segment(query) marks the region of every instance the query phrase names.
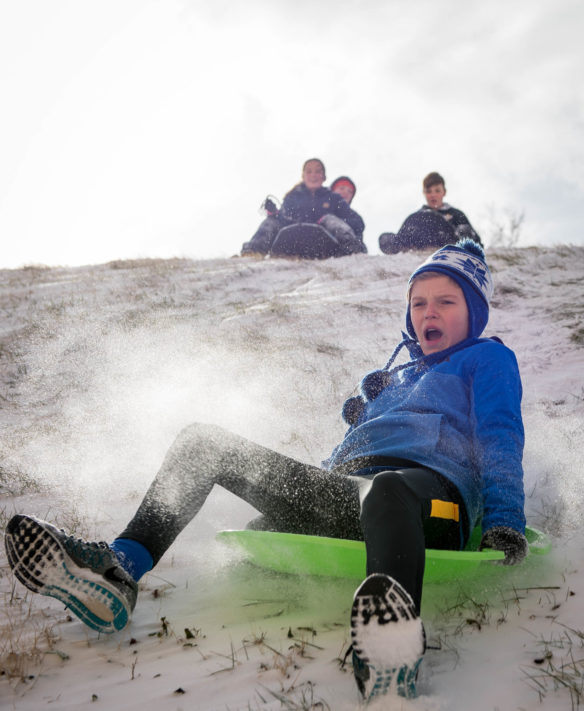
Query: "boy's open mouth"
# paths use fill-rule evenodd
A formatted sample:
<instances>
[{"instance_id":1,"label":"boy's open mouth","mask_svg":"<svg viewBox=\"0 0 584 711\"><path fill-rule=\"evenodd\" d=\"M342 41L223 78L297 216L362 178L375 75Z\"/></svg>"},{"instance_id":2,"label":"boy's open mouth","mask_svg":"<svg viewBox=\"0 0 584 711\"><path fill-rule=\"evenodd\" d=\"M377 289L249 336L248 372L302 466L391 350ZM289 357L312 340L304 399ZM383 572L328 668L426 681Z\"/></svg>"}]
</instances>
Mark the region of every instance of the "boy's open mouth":
<instances>
[{"instance_id":1,"label":"boy's open mouth","mask_svg":"<svg viewBox=\"0 0 584 711\"><path fill-rule=\"evenodd\" d=\"M424 333L425 339L430 342L440 339L442 335L442 331L438 329L434 328L428 328Z\"/></svg>"}]
</instances>

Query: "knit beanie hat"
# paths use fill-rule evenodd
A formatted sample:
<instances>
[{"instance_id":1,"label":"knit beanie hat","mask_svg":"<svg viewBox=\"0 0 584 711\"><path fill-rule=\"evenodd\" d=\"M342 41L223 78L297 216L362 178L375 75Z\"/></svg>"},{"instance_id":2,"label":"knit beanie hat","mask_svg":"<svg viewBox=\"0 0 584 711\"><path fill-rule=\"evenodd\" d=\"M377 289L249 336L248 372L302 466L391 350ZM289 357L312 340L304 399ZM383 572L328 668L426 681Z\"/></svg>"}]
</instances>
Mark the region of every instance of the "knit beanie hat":
<instances>
[{"instance_id":1,"label":"knit beanie hat","mask_svg":"<svg viewBox=\"0 0 584 711\"><path fill-rule=\"evenodd\" d=\"M333 181L329 189L334 192L335 187L339 184L344 183L348 184L352 189L354 195L356 192L356 186L354 182L350 178L346 176L340 176Z\"/></svg>"},{"instance_id":2,"label":"knit beanie hat","mask_svg":"<svg viewBox=\"0 0 584 711\"><path fill-rule=\"evenodd\" d=\"M469 314L469 337L479 337L487 324L489 313L489 302L493 292L493 279L485 260L485 255L481 246L471 239L466 238L453 245L447 245L435 252L419 267L410 276L407 293L408 303L406 315L406 325L409 335L417 340L411 319L409 299L413 282L416 277L425 272L436 272L450 277L460 286L465 297Z\"/></svg>"}]
</instances>

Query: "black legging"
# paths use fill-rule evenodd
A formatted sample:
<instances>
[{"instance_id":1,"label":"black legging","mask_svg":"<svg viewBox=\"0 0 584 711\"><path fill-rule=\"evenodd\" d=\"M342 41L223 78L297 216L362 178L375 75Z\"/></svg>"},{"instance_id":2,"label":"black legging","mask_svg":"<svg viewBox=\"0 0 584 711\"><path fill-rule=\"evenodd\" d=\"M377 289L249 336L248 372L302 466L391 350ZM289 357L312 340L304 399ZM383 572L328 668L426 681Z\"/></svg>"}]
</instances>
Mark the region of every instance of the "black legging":
<instances>
[{"instance_id":1,"label":"black legging","mask_svg":"<svg viewBox=\"0 0 584 711\"><path fill-rule=\"evenodd\" d=\"M431 499L460 503L456 490L440 474L421 467L382 472L374 476L369 490L360 505L360 483L354 478L301 463L212 425L194 424L184 429L170 448L159 471L134 517L119 537L136 540L147 548L156 564L178 535L199 511L215 483L246 501L262 513L271 528L284 531L366 541L367 573L382 572L395 578L410 592L419 611L421 597L425 547L460 548L460 526L431 517Z\"/></svg>"}]
</instances>

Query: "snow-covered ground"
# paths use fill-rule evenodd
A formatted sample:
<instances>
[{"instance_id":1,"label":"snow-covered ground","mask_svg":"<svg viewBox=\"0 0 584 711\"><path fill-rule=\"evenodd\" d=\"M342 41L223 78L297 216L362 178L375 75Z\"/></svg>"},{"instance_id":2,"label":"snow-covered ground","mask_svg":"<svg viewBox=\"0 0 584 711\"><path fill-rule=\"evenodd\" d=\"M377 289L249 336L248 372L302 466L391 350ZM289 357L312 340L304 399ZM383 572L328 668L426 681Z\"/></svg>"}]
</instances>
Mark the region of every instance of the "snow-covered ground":
<instances>
[{"instance_id":1,"label":"snow-covered ground","mask_svg":"<svg viewBox=\"0 0 584 711\"><path fill-rule=\"evenodd\" d=\"M179 428L193 421L213 422L304 461L319 464L344 434L339 408L365 372L384 364L403 326L405 281L424 255L410 253L392 256L362 255L317 263L276 260L145 260L66 269L37 267L0 271L0 525L16 511L38 515L85 537L109 540L126 524ZM215 490L200 513L151 574L145 576L132 622L121 634L99 638L51 599L29 594L10 574L3 551L0 556L0 708L24 710L100 708L154 710L356 709L360 705L350 666L339 665L349 643L348 616L354 582L306 579L260 572L214 540L217 529L243 527L255 511L223 490ZM582 473L584 398L583 247L492 249L487 255L497 283L487 335L497 334L517 353L524 384L526 494L529 522L553 536L554 552L484 583L427 586L422 613L430 641L418 700L384 699L376 705L386 709L508 711L541 708L562 711L584 705L584 571L582 567L584 484Z\"/></svg>"}]
</instances>

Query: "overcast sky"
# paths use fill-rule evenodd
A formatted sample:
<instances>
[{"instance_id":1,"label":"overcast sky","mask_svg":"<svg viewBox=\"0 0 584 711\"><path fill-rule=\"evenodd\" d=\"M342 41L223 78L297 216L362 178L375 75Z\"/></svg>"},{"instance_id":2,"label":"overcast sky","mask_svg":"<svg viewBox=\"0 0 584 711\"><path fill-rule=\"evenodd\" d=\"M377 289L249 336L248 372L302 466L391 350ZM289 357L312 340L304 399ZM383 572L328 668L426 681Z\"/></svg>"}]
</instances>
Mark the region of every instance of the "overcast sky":
<instances>
[{"instance_id":1,"label":"overcast sky","mask_svg":"<svg viewBox=\"0 0 584 711\"><path fill-rule=\"evenodd\" d=\"M449 203L462 209L488 243L492 223L525 212L520 244L584 243L584 2L580 0L227 0L0 0L0 232L2 239L1 268L29 264L82 264L136 257L223 257L236 253L262 220L258 207L268 192L280 197L298 181L303 160L316 155L324 161L329 181L341 174L351 175L358 189L353 205L366 221L365 242L375 254L380 231L396 231L405 217L422 205L421 180L432 169L446 177Z\"/></svg>"}]
</instances>

